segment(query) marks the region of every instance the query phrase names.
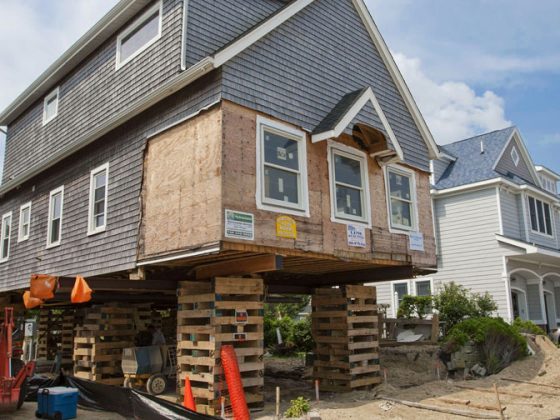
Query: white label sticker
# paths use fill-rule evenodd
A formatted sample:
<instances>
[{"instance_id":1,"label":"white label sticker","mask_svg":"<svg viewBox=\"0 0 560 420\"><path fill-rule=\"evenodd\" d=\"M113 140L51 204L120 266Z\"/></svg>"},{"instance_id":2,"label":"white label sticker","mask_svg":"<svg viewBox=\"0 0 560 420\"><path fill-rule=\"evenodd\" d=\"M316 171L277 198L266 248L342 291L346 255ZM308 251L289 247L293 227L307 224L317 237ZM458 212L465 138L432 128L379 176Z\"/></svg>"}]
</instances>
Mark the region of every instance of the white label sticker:
<instances>
[{"instance_id":1,"label":"white label sticker","mask_svg":"<svg viewBox=\"0 0 560 420\"><path fill-rule=\"evenodd\" d=\"M366 246L365 227L357 225L353 225L349 224L347 227L347 242L350 247L354 247L365 248Z\"/></svg>"},{"instance_id":2,"label":"white label sticker","mask_svg":"<svg viewBox=\"0 0 560 420\"><path fill-rule=\"evenodd\" d=\"M277 147L277 158L280 160L287 160L287 151L286 149L281 147Z\"/></svg>"},{"instance_id":3,"label":"white label sticker","mask_svg":"<svg viewBox=\"0 0 560 420\"><path fill-rule=\"evenodd\" d=\"M409 234L409 246L410 250L419 251L424 251L424 243L423 234L419 232L412 232L410 233Z\"/></svg>"}]
</instances>

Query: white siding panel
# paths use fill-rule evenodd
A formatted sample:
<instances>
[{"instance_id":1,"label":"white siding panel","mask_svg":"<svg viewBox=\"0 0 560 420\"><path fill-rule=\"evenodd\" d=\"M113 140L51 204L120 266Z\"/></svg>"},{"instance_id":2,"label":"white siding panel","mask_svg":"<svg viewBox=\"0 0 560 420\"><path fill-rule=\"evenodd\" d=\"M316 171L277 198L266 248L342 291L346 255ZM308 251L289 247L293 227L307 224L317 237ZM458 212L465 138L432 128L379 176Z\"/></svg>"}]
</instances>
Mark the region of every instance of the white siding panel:
<instances>
[{"instance_id":1,"label":"white siding panel","mask_svg":"<svg viewBox=\"0 0 560 420\"><path fill-rule=\"evenodd\" d=\"M489 292L497 303L499 315L505 318L509 318L508 298L505 286L503 255L504 251L495 240L495 234L499 233L499 222L497 192L495 188L488 189L435 199L434 208L440 244L440 263L438 267L438 272L434 276L435 285L453 281L466 287L476 293Z\"/></svg>"},{"instance_id":2,"label":"white siding panel","mask_svg":"<svg viewBox=\"0 0 560 420\"><path fill-rule=\"evenodd\" d=\"M519 216L520 212L518 208L518 203L517 196L506 191L500 190L500 198L504 235L508 237L517 239L524 240L524 232L522 236L521 224L519 220Z\"/></svg>"}]
</instances>

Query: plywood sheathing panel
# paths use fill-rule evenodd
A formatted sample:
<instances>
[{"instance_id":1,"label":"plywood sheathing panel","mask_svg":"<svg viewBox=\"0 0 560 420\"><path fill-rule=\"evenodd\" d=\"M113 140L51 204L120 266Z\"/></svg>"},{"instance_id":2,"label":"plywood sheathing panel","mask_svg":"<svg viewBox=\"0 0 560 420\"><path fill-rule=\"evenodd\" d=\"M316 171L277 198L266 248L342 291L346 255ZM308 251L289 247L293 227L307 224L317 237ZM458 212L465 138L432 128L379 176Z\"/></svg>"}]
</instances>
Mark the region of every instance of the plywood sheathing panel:
<instances>
[{"instance_id":1,"label":"plywood sheathing panel","mask_svg":"<svg viewBox=\"0 0 560 420\"><path fill-rule=\"evenodd\" d=\"M425 238L425 252L413 252L408 249L408 235L391 233L388 226L387 204L384 172L375 159L368 158L369 183L372 213L372 229L366 232L366 248L349 247L347 243L346 225L331 222L331 213L327 150L327 142L312 144L308 137L307 146L308 184L309 194L310 217L291 216L297 221L298 240L276 238L275 221L279 213L257 210L255 197L256 189L256 112L223 100L222 104L223 120L223 168L222 173L223 207L255 214L255 242L242 242L249 248L253 245L301 251L333 256L348 260L395 260L420 265L435 266L435 246L431 213L429 186L429 174L415 170L417 187L419 227ZM357 147L349 136L344 135L336 140L350 147Z\"/></svg>"},{"instance_id":2,"label":"plywood sheathing panel","mask_svg":"<svg viewBox=\"0 0 560 420\"><path fill-rule=\"evenodd\" d=\"M143 192L143 216L140 246L140 258L187 248L220 240L222 225L221 207L221 163L222 125L220 108L216 107L149 140L145 161L145 168Z\"/></svg>"}]
</instances>

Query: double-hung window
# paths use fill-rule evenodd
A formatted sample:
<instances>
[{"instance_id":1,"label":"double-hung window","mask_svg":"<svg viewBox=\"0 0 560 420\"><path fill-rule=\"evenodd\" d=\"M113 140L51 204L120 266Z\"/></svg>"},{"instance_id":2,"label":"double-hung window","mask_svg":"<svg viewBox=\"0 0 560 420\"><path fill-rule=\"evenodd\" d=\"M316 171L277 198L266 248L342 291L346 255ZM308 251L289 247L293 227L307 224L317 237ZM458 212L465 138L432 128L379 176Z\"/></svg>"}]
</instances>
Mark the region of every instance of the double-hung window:
<instances>
[{"instance_id":1,"label":"double-hung window","mask_svg":"<svg viewBox=\"0 0 560 420\"><path fill-rule=\"evenodd\" d=\"M2 223L0 235L0 262L4 262L8 260L9 257L10 247L11 227L12 223L12 212L8 212L2 216Z\"/></svg>"},{"instance_id":2,"label":"double-hung window","mask_svg":"<svg viewBox=\"0 0 560 420\"><path fill-rule=\"evenodd\" d=\"M63 208L64 187L62 186L50 192L48 220L47 239L47 247L52 247L60 245L61 240Z\"/></svg>"},{"instance_id":3,"label":"double-hung window","mask_svg":"<svg viewBox=\"0 0 560 420\"><path fill-rule=\"evenodd\" d=\"M117 69L138 55L159 39L161 35L162 15L162 2L160 1L151 7L127 28L117 37L117 46L116 63Z\"/></svg>"},{"instance_id":4,"label":"double-hung window","mask_svg":"<svg viewBox=\"0 0 560 420\"><path fill-rule=\"evenodd\" d=\"M388 203L391 228L402 230L416 230L416 201L414 173L403 168L387 167L387 189L389 193Z\"/></svg>"},{"instance_id":5,"label":"double-hung window","mask_svg":"<svg viewBox=\"0 0 560 420\"><path fill-rule=\"evenodd\" d=\"M339 144L331 143L328 148L329 172L331 195L332 219L344 223L351 223L356 222L370 225L370 210L368 176L367 159L365 153L349 147Z\"/></svg>"},{"instance_id":6,"label":"double-hung window","mask_svg":"<svg viewBox=\"0 0 560 420\"><path fill-rule=\"evenodd\" d=\"M298 215L308 216L307 179L306 158L306 138L305 133L287 126L259 117L257 125L257 207L261 209Z\"/></svg>"},{"instance_id":7,"label":"double-hung window","mask_svg":"<svg viewBox=\"0 0 560 420\"><path fill-rule=\"evenodd\" d=\"M533 197L528 197L531 226L532 231L543 234L547 235L552 236L552 218L551 214L550 205L539 200Z\"/></svg>"},{"instance_id":8,"label":"double-hung window","mask_svg":"<svg viewBox=\"0 0 560 420\"><path fill-rule=\"evenodd\" d=\"M392 283L393 303L393 317L397 317L398 308L399 308L405 296L410 294L409 287L409 281L401 281Z\"/></svg>"},{"instance_id":9,"label":"double-hung window","mask_svg":"<svg viewBox=\"0 0 560 420\"><path fill-rule=\"evenodd\" d=\"M59 88L57 88L46 96L44 100L43 111L43 125L45 125L56 117L58 113L59 93Z\"/></svg>"},{"instance_id":10,"label":"double-hung window","mask_svg":"<svg viewBox=\"0 0 560 420\"><path fill-rule=\"evenodd\" d=\"M108 172L109 168L108 164L105 164L91 171L90 182L88 231L89 235L101 232L106 229L107 219L108 177Z\"/></svg>"},{"instance_id":11,"label":"double-hung window","mask_svg":"<svg viewBox=\"0 0 560 420\"><path fill-rule=\"evenodd\" d=\"M29 239L30 234L31 212L31 202L28 202L20 207L19 225L18 234L18 243Z\"/></svg>"}]
</instances>

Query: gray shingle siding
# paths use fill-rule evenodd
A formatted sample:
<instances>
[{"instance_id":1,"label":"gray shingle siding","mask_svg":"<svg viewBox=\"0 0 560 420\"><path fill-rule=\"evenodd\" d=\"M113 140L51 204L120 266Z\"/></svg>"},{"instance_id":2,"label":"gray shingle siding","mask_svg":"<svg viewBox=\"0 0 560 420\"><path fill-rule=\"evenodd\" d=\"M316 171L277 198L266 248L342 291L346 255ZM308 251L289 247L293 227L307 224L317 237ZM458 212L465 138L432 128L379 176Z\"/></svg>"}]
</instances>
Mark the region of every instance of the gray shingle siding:
<instances>
[{"instance_id":1,"label":"gray shingle siding","mask_svg":"<svg viewBox=\"0 0 560 420\"><path fill-rule=\"evenodd\" d=\"M529 318L534 321L537 320L542 320L543 316L542 315L542 311L539 286L538 284L529 284L526 286L527 294L527 301L529 313Z\"/></svg>"},{"instance_id":2,"label":"gray shingle siding","mask_svg":"<svg viewBox=\"0 0 560 420\"><path fill-rule=\"evenodd\" d=\"M186 60L188 68L205 57L210 55L284 6L286 2L279 0L245 0L241 1L221 0L189 0L187 24Z\"/></svg>"},{"instance_id":3,"label":"gray shingle siding","mask_svg":"<svg viewBox=\"0 0 560 420\"><path fill-rule=\"evenodd\" d=\"M524 240L524 232L522 232L519 219L519 211L517 207L517 196L506 191L500 190L500 205L502 216L503 234L508 237L517 239Z\"/></svg>"},{"instance_id":4,"label":"gray shingle siding","mask_svg":"<svg viewBox=\"0 0 560 420\"><path fill-rule=\"evenodd\" d=\"M3 179L7 180L34 165L47 161L54 152L75 142L79 136L101 124L108 118L124 109L136 100L150 92L178 73L180 64L182 19L182 0L163 0L162 34L160 39L146 50L116 71L116 40L117 34L103 45L80 66L60 82L60 91L58 113L57 117L44 126L42 122L43 100L37 102L9 126Z\"/></svg>"},{"instance_id":5,"label":"gray shingle siding","mask_svg":"<svg viewBox=\"0 0 560 420\"><path fill-rule=\"evenodd\" d=\"M140 217L140 194L143 172L143 159L147 136L156 131L219 100L220 73L215 71L110 133L21 187L5 196L0 202L0 215L12 210L13 216L10 257L6 263L0 264L0 291L28 287L29 275L36 272L60 275L100 275L133 268L136 260L139 221ZM108 207L107 230L97 235L87 236L89 185L91 170L109 161ZM64 184L64 199L61 246L46 250L48 204L50 191ZM32 200L32 220L29 240L17 243L17 232L20 205Z\"/></svg>"},{"instance_id":6,"label":"gray shingle siding","mask_svg":"<svg viewBox=\"0 0 560 420\"><path fill-rule=\"evenodd\" d=\"M320 0L307 7L280 27L224 65L223 98L274 116L312 131L344 96L349 92L371 86L403 150L406 162L420 169L429 171L428 150L401 96L359 16L350 0Z\"/></svg>"},{"instance_id":7,"label":"gray shingle siding","mask_svg":"<svg viewBox=\"0 0 560 420\"><path fill-rule=\"evenodd\" d=\"M516 175L529 183L534 184L535 182L532 177L531 172L526 162L521 154L521 150L519 146L516 141L511 141L507 146L501 158L498 162L496 166L496 171L505 175L512 174ZM515 147L519 156L519 161L517 167L515 164L511 156L511 151Z\"/></svg>"}]
</instances>

